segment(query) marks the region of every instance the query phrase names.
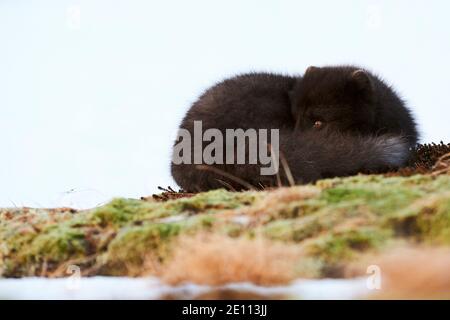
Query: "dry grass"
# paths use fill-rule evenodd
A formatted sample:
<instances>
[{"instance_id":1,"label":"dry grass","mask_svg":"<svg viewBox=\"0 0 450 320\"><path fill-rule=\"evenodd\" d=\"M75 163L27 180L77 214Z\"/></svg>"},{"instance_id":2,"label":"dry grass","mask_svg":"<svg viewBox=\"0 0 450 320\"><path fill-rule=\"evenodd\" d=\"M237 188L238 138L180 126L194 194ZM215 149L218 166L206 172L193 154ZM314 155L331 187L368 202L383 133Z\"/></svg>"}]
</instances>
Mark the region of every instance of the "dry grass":
<instances>
[{"instance_id":1,"label":"dry grass","mask_svg":"<svg viewBox=\"0 0 450 320\"><path fill-rule=\"evenodd\" d=\"M295 267L301 256L299 249L295 246L275 243L262 239L252 240L241 238L236 239L217 235L204 234L189 238L181 238L172 258L164 267L161 274L162 279L167 283L174 285L185 282L190 282L207 285L221 285L234 282L250 282L261 285L274 285L287 283L295 278Z\"/></svg>"},{"instance_id":2,"label":"dry grass","mask_svg":"<svg viewBox=\"0 0 450 320\"><path fill-rule=\"evenodd\" d=\"M432 169L433 171L433 175L444 174L450 174L450 152L446 154L439 158L435 165L434 165Z\"/></svg>"},{"instance_id":3,"label":"dry grass","mask_svg":"<svg viewBox=\"0 0 450 320\"><path fill-rule=\"evenodd\" d=\"M375 294L370 298L379 299L450 299L450 249L446 248L400 248L378 256L365 259L359 265L359 272L361 272L364 265L374 264L380 267L382 279L382 289ZM353 272L358 269L352 269Z\"/></svg>"},{"instance_id":4,"label":"dry grass","mask_svg":"<svg viewBox=\"0 0 450 320\"><path fill-rule=\"evenodd\" d=\"M417 174L429 174L433 175L446 174L450 173L450 143L445 144L442 141L438 144L433 143L427 144L419 144L413 149L412 156L407 166L396 171L387 173L386 176L409 176Z\"/></svg>"}]
</instances>

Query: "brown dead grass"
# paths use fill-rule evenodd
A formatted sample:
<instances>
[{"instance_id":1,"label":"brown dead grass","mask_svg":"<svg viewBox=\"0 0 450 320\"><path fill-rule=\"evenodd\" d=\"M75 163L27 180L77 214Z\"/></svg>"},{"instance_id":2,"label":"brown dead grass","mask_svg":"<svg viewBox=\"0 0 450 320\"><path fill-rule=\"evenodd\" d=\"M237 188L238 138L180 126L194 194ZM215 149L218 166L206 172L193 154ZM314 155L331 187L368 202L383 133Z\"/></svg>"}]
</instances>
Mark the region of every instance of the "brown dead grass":
<instances>
[{"instance_id":1,"label":"brown dead grass","mask_svg":"<svg viewBox=\"0 0 450 320\"><path fill-rule=\"evenodd\" d=\"M250 282L260 285L274 285L287 283L295 278L295 267L301 256L299 249L295 246L275 243L262 239L253 240L241 238L231 238L224 236L204 234L189 238L181 238L172 258L164 267L160 277L167 283L174 285L186 282L191 282L206 285L221 285L236 282Z\"/></svg>"},{"instance_id":2,"label":"brown dead grass","mask_svg":"<svg viewBox=\"0 0 450 320\"><path fill-rule=\"evenodd\" d=\"M426 144L419 144L413 149L411 158L407 166L395 171L386 173L385 176L409 176L417 174L430 174L434 175L445 174L450 174L450 143L445 143L441 142L438 144L434 143Z\"/></svg>"},{"instance_id":3,"label":"brown dead grass","mask_svg":"<svg viewBox=\"0 0 450 320\"><path fill-rule=\"evenodd\" d=\"M450 249L446 248L399 248L378 256L365 259L359 263L357 268L351 267L351 272L363 273L368 265L377 265L381 268L382 284L382 288L370 297L376 299L450 299Z\"/></svg>"},{"instance_id":4,"label":"brown dead grass","mask_svg":"<svg viewBox=\"0 0 450 320\"><path fill-rule=\"evenodd\" d=\"M175 200L183 198L189 198L194 196L196 194L186 192L183 190L176 191L172 188L169 186L165 188L158 186L158 189L163 192L159 194L153 194L152 196L146 197L141 197L141 200L148 201L167 202L165 201Z\"/></svg>"},{"instance_id":5,"label":"brown dead grass","mask_svg":"<svg viewBox=\"0 0 450 320\"><path fill-rule=\"evenodd\" d=\"M439 158L435 165L434 165L432 169L433 171L433 175L446 174L450 174L450 153L448 153Z\"/></svg>"}]
</instances>

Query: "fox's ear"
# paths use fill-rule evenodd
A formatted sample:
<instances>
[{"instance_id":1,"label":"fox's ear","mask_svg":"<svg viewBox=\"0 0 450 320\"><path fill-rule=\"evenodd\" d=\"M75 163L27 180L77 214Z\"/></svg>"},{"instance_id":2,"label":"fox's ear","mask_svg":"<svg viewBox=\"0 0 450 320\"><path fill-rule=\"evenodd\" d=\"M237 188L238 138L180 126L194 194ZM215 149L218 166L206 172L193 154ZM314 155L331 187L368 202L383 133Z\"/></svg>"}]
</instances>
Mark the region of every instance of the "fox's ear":
<instances>
[{"instance_id":1,"label":"fox's ear","mask_svg":"<svg viewBox=\"0 0 450 320\"><path fill-rule=\"evenodd\" d=\"M372 80L369 74L365 71L361 69L352 72L350 79L350 83L352 88L355 92L355 93L363 95L372 95L374 89Z\"/></svg>"},{"instance_id":2,"label":"fox's ear","mask_svg":"<svg viewBox=\"0 0 450 320\"><path fill-rule=\"evenodd\" d=\"M319 68L315 66L310 66L306 69L305 74L308 74L318 70Z\"/></svg>"}]
</instances>

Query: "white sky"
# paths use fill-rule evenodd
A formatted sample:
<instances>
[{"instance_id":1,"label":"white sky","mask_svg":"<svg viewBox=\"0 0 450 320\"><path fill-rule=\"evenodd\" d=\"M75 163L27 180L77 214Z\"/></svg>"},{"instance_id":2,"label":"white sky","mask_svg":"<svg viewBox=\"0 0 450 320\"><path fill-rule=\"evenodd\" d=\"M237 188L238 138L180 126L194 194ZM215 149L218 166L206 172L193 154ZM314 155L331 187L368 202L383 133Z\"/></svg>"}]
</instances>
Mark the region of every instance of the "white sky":
<instances>
[{"instance_id":1,"label":"white sky","mask_svg":"<svg viewBox=\"0 0 450 320\"><path fill-rule=\"evenodd\" d=\"M417 116L424 141L450 141L449 118L450 34L450 1L383 1L213 0L166 1L58 0L50 1L0 0L0 149L0 206L53 206L66 205L80 207L94 206L115 196L138 197L156 192L156 186L174 185L169 173L170 151L177 127L185 111L201 92L216 81L237 73L251 71L268 71L301 74L307 66L346 63L360 64L379 73L401 93Z\"/></svg>"}]
</instances>

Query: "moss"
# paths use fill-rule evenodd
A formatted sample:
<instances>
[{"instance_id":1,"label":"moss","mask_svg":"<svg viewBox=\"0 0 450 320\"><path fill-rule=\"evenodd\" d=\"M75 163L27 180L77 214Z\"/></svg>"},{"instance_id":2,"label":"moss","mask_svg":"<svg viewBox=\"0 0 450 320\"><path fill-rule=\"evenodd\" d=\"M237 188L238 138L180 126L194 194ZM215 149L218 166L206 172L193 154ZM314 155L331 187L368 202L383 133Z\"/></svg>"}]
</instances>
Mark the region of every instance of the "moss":
<instances>
[{"instance_id":1,"label":"moss","mask_svg":"<svg viewBox=\"0 0 450 320\"><path fill-rule=\"evenodd\" d=\"M97 224L104 225L110 224L119 226L124 224L130 221L137 220L142 217L151 216L155 208L155 204L132 199L119 199L121 198L112 200L109 204L94 210L88 217L88 221L93 222Z\"/></svg>"},{"instance_id":2,"label":"moss","mask_svg":"<svg viewBox=\"0 0 450 320\"><path fill-rule=\"evenodd\" d=\"M314 213L323 208L324 203L316 199L311 200L307 200L297 201L291 203L287 203L279 211L271 215L276 219L294 219L309 215Z\"/></svg>"},{"instance_id":3,"label":"moss","mask_svg":"<svg viewBox=\"0 0 450 320\"><path fill-rule=\"evenodd\" d=\"M32 275L39 272L48 265L56 265L60 262L84 256L88 254L89 250L89 244L85 239L85 235L82 231L65 226L55 227L50 228L47 232L38 234L34 236L27 236L25 241L18 246L8 246L11 242L6 243L9 253L6 257L11 257L4 267L2 271L7 274L25 273L26 275ZM30 274L29 270L33 271Z\"/></svg>"},{"instance_id":4,"label":"moss","mask_svg":"<svg viewBox=\"0 0 450 320\"><path fill-rule=\"evenodd\" d=\"M433 194L425 198L419 200L412 203L404 209L394 214L387 219L386 225L391 226L396 232L398 236L410 237L418 241L424 241L437 244L450 244L450 192L447 191L439 193Z\"/></svg>"},{"instance_id":5,"label":"moss","mask_svg":"<svg viewBox=\"0 0 450 320\"><path fill-rule=\"evenodd\" d=\"M387 214L394 211L398 208L406 205L426 194L426 192L418 187L417 179L414 177L409 179L399 178L390 178L381 180L377 179L373 179L369 180L364 183L361 178L357 179L353 178L346 183L323 191L322 197L328 205L342 206L361 205L367 205L374 212L380 214ZM404 184L404 179L410 183L414 181L414 185Z\"/></svg>"},{"instance_id":6,"label":"moss","mask_svg":"<svg viewBox=\"0 0 450 320\"><path fill-rule=\"evenodd\" d=\"M435 210L432 210L433 214L432 216L426 215L420 216L419 223L421 233L426 235L427 241L438 242L445 244L450 244L450 199L447 198L438 203Z\"/></svg>"},{"instance_id":7,"label":"moss","mask_svg":"<svg viewBox=\"0 0 450 320\"><path fill-rule=\"evenodd\" d=\"M390 230L386 230L370 227L366 227L356 230L348 230L344 232L333 232L317 239L307 245L309 254L323 260L328 264L332 263L333 264L352 259L357 253L374 249L379 248L390 238L391 234Z\"/></svg>"},{"instance_id":8,"label":"moss","mask_svg":"<svg viewBox=\"0 0 450 320\"><path fill-rule=\"evenodd\" d=\"M374 191L366 189L344 186L324 190L322 197L328 204L336 204L341 203L344 201L357 201L362 202L369 198L374 198L376 195Z\"/></svg>"},{"instance_id":9,"label":"moss","mask_svg":"<svg viewBox=\"0 0 450 320\"><path fill-rule=\"evenodd\" d=\"M24 250L22 256L26 258L32 258L32 260L51 261L61 261L65 259L76 257L87 253L88 246L85 238L85 234L80 230L64 227L60 228L54 227L49 232L36 236L31 243L28 250Z\"/></svg>"},{"instance_id":10,"label":"moss","mask_svg":"<svg viewBox=\"0 0 450 320\"><path fill-rule=\"evenodd\" d=\"M171 239L179 234L182 227L178 224L151 224L140 226L126 227L112 240L105 254L100 259L103 265L102 269L102 273L116 275L125 272L129 265L139 265L143 263L146 257L146 254L153 253L162 261L166 253L165 251Z\"/></svg>"},{"instance_id":11,"label":"moss","mask_svg":"<svg viewBox=\"0 0 450 320\"><path fill-rule=\"evenodd\" d=\"M362 253L373 252L379 250L387 244L391 240L392 234L390 230L386 230L370 227L365 227L357 230L337 231L328 233L324 236L315 238L304 243L304 249L308 258L299 265L300 270L304 272L303 276L316 277L343 277L346 264L357 259Z\"/></svg>"},{"instance_id":12,"label":"moss","mask_svg":"<svg viewBox=\"0 0 450 320\"><path fill-rule=\"evenodd\" d=\"M300 242L305 239L312 237L324 229L322 227L315 218L308 221L299 221L295 219L290 219L288 220L283 220L275 221L267 225L263 229L264 235L270 239L287 241Z\"/></svg>"},{"instance_id":13,"label":"moss","mask_svg":"<svg viewBox=\"0 0 450 320\"><path fill-rule=\"evenodd\" d=\"M255 193L234 193L223 190L218 190L200 194L190 198L184 198L163 203L152 202L130 199L115 199L108 204L93 211L90 215L89 220L99 224L111 224L120 226L132 221L151 220L158 219L173 215L185 214L214 213L220 210L229 209L235 209L243 206L252 204L259 196Z\"/></svg>"},{"instance_id":14,"label":"moss","mask_svg":"<svg viewBox=\"0 0 450 320\"><path fill-rule=\"evenodd\" d=\"M250 205L258 198L258 194L249 192L245 193L233 193L222 190L212 191L187 199L182 199L161 203L131 199L118 198L101 207L76 213L56 210L32 209L13 210L5 209L0 211L2 218L0 222L0 239L3 245L0 263L0 274L7 276L34 275L57 266L62 263L85 256L95 254L99 255L100 264L111 259L103 255L104 251L116 253L118 258L126 260L125 255L129 254L130 262L137 261L132 256L141 254L151 247L142 245L158 239L167 240L165 230L171 230L170 235L176 234L175 230L182 229L192 232L197 229L206 230L212 226L214 219L211 214L227 209L234 209ZM162 218L183 214L197 214L191 218L177 224L162 224L156 221ZM121 246L128 249L117 250Z\"/></svg>"},{"instance_id":15,"label":"moss","mask_svg":"<svg viewBox=\"0 0 450 320\"><path fill-rule=\"evenodd\" d=\"M313 186L285 188L273 191L249 192L229 192L221 190L198 194L192 197L161 202L118 198L101 207L78 212L66 209L0 209L0 273L4 276L45 275L72 261L91 261L85 274L128 275L130 267L140 269L149 254L163 265L169 258L179 236L190 236L202 232L210 232L236 238L241 237L254 238L263 237L270 240L297 244L306 254L296 267L305 274L316 277L338 275L340 266L371 250L383 250L398 242L411 241L450 246L450 175L434 176L389 177L360 175L347 178L321 180ZM236 218L246 216L246 223L240 223Z\"/></svg>"}]
</instances>

